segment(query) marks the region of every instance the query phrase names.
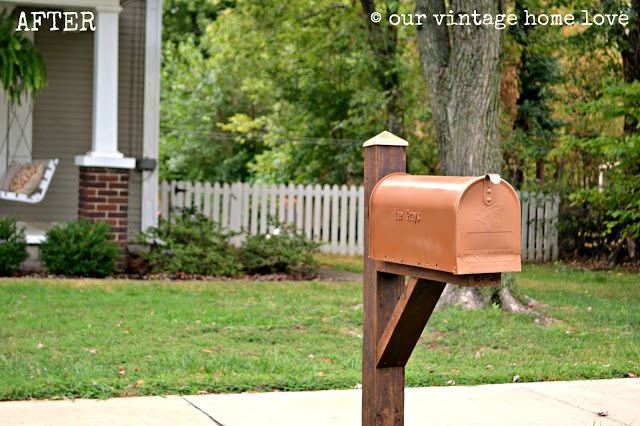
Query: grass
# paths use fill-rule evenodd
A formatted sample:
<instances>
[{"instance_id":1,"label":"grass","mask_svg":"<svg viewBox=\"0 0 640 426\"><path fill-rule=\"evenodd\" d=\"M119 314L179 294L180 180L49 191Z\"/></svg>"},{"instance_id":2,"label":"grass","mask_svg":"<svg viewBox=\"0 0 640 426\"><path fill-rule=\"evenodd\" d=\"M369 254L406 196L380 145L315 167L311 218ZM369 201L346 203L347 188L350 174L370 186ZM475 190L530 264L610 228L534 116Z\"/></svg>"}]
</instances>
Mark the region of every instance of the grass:
<instances>
[{"instance_id":1,"label":"grass","mask_svg":"<svg viewBox=\"0 0 640 426\"><path fill-rule=\"evenodd\" d=\"M362 273L364 268L363 263L363 256L341 256L332 254L318 253L313 255L320 265L330 267L336 270L349 271L349 272Z\"/></svg>"},{"instance_id":2,"label":"grass","mask_svg":"<svg viewBox=\"0 0 640 426\"><path fill-rule=\"evenodd\" d=\"M51 280L9 279L0 282L0 401L32 398L103 397L175 393L222 392L348 388L360 383L362 330L361 283L134 282L87 280ZM444 385L450 380L463 384L511 382L517 374L521 381L564 380L621 377L640 373L640 277L636 273L579 271L552 266L527 266L518 278L526 294L546 304L541 313L556 320L536 321L538 317L505 313L498 309L467 311L451 308L435 311L407 367L406 381L409 386Z\"/></svg>"}]
</instances>

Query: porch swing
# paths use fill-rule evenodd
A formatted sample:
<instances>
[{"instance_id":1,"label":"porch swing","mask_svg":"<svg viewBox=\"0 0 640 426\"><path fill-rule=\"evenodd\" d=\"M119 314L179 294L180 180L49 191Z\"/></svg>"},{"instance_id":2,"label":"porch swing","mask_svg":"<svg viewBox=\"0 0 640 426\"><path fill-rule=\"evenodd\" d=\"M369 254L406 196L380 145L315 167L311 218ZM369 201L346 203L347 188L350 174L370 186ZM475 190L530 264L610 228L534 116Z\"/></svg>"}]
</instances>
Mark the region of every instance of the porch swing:
<instances>
[{"instance_id":1,"label":"porch swing","mask_svg":"<svg viewBox=\"0 0 640 426\"><path fill-rule=\"evenodd\" d=\"M46 66L43 59L33 43L33 33L27 33L26 37L23 33L14 31L15 21L10 14L12 7L0 11L0 49L4 63L0 70L0 96L0 103L6 98L7 119L5 136L0 145L0 153L5 155L5 173L0 179L0 199L33 204L41 201L45 196L58 163L58 159L31 162L31 138L24 134L31 128L33 96L47 84ZM32 97L26 108L21 108L20 113L13 107L16 102L21 106L20 97ZM28 160L29 164L23 164L17 161L17 157ZM17 136L12 134L12 130L18 130Z\"/></svg>"},{"instance_id":2,"label":"porch swing","mask_svg":"<svg viewBox=\"0 0 640 426\"><path fill-rule=\"evenodd\" d=\"M4 140L0 147L0 152L6 152L6 167L4 175L0 179L0 199L5 200L32 204L39 203L45 196L59 161L55 159L36 161L25 164L20 163L16 159L21 143L28 152L32 151L25 133L27 122L32 116L32 107L30 103L26 119L22 123L15 109L7 107L7 127ZM12 154L10 151L10 131L14 124L20 131ZM30 184L20 185L20 179L33 180ZM14 191L10 189L20 187ZM17 178L18 182L14 183Z\"/></svg>"},{"instance_id":3,"label":"porch swing","mask_svg":"<svg viewBox=\"0 0 640 426\"><path fill-rule=\"evenodd\" d=\"M35 204L40 202L44 198L58 163L59 159L52 159L50 160L44 160L43 163L44 172L34 192L29 194L18 192L4 191L0 189L0 199L5 200L12 201ZM25 167L35 164L31 163L30 165L25 165ZM10 171L8 168L7 173Z\"/></svg>"}]
</instances>

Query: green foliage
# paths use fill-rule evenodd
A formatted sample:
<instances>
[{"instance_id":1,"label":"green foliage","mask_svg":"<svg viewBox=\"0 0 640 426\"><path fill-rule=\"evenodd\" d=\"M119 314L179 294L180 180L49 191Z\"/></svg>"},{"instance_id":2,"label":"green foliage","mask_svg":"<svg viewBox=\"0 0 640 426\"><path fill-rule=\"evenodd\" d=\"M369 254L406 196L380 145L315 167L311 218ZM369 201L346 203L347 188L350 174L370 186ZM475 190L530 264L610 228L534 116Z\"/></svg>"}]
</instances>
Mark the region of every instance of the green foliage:
<instances>
[{"instance_id":1,"label":"green foliage","mask_svg":"<svg viewBox=\"0 0 640 426\"><path fill-rule=\"evenodd\" d=\"M269 234L247 235L242 245L240 253L245 270L249 273L267 274L272 273L283 273L293 276L305 278L310 276L314 276L317 272L318 264L314 256L321 244L307 238L304 234L293 227L283 224L273 223L274 228Z\"/></svg>"},{"instance_id":2,"label":"green foliage","mask_svg":"<svg viewBox=\"0 0 640 426\"><path fill-rule=\"evenodd\" d=\"M607 233L607 228L605 224L607 217L606 207L600 201L595 199L588 202L565 202L560 211L560 219L558 223L558 231L559 251L567 258L601 260L615 249L620 244L618 235Z\"/></svg>"},{"instance_id":3,"label":"green foliage","mask_svg":"<svg viewBox=\"0 0 640 426\"><path fill-rule=\"evenodd\" d=\"M207 1L191 0L167 0L162 2L163 8L162 30L163 40L175 42L179 42L194 36L197 38L203 34L207 26L210 22L214 21L222 10L235 4L235 0L211 0Z\"/></svg>"},{"instance_id":4,"label":"green foliage","mask_svg":"<svg viewBox=\"0 0 640 426\"><path fill-rule=\"evenodd\" d=\"M110 227L106 222L95 222L87 220L76 220L56 225L46 233L46 241L40 245L40 258L44 265L45 270L50 273L72 276L97 277L102 277L114 274L116 270L115 262L120 252L118 245L111 240Z\"/></svg>"},{"instance_id":5,"label":"green foliage","mask_svg":"<svg viewBox=\"0 0 640 426\"><path fill-rule=\"evenodd\" d=\"M17 223L18 221L18 216L10 216L8 217L0 218L0 276L10 275L19 270L21 263L26 260L28 256L27 249L27 245L24 228L18 229Z\"/></svg>"},{"instance_id":6,"label":"green foliage","mask_svg":"<svg viewBox=\"0 0 640 426\"><path fill-rule=\"evenodd\" d=\"M42 57L33 44L19 32L15 32L16 21L3 10L0 14L0 80L2 84L2 89L7 92L8 98L11 103L16 102L21 104L21 95L28 93L34 95L47 85L46 67Z\"/></svg>"},{"instance_id":7,"label":"green foliage","mask_svg":"<svg viewBox=\"0 0 640 426\"><path fill-rule=\"evenodd\" d=\"M391 104L410 144L407 158L411 174L439 174L439 166L427 88L422 77L415 43L416 27L401 25L390 29L384 22L389 13L412 13L414 5L410 2L378 0L369 3L383 14L383 23L372 27L362 3L343 0L293 0L278 5L266 0L215 0L202 5L194 0L171 0L164 3L164 38L161 104L160 175L162 179L296 183L358 183L362 182L363 142L388 127ZM631 23L625 28L619 25L515 26L506 31L505 67L502 76L500 119L505 178L519 189L550 192L562 196L561 235L566 235L565 246L572 253L592 253L597 245L603 254L623 247L624 235L637 235L635 153L635 137L630 130L630 109L612 114L613 107L600 100L614 95L606 89L634 80L624 73L635 68L627 63L638 24L637 3L620 0L518 0L507 4L509 13L573 13L579 22L583 9L593 13L629 14ZM598 192L599 166L624 160L629 164L605 171L606 191ZM630 94L617 96L618 106L635 102Z\"/></svg>"},{"instance_id":8,"label":"green foliage","mask_svg":"<svg viewBox=\"0 0 640 426\"><path fill-rule=\"evenodd\" d=\"M246 233L229 232L191 207L175 211L170 221L161 219L159 226L138 234L134 240L149 248L148 252L140 255L149 262L153 273L182 274L193 274L215 276L236 276L243 272L253 274L284 273L295 277L306 278L313 276L317 270L317 262L313 256L320 244L309 239L294 229L285 225L274 224L275 230L265 235L250 235ZM243 242L238 249L231 243L232 238Z\"/></svg>"},{"instance_id":9,"label":"green foliage","mask_svg":"<svg viewBox=\"0 0 640 426\"><path fill-rule=\"evenodd\" d=\"M386 112L391 92L380 83L388 71L397 76L396 87L402 94L396 108L416 147L409 159L413 172L435 171L437 164L433 134L429 125L430 111L426 106L424 87L411 34L414 29L402 29L393 66L387 70L381 70L370 50L366 23L359 4L343 1L323 0L314 3L307 0L290 1L278 8L265 0L249 0L230 6L212 19L203 35L190 39L173 37L165 43L162 81L161 146L161 178L219 181L247 181L345 184L362 182L363 142L386 128Z\"/></svg>"},{"instance_id":10,"label":"green foliage","mask_svg":"<svg viewBox=\"0 0 640 426\"><path fill-rule=\"evenodd\" d=\"M571 205L566 207L561 220L561 237L566 234L564 245L577 254L591 256L613 254L612 263L615 263L621 249L626 247L626 237L636 238L640 237L640 132L599 131L595 128L581 134L567 135L559 146L551 153L555 156L566 156L578 152L583 162L590 166L582 172L582 178L585 183L571 192L568 197ZM610 78L604 82L604 87L600 96L580 103L576 106L582 114L604 122L615 122L621 125L626 120L637 123L640 118L640 80L633 83L623 83L616 79ZM598 183L600 172L603 177L602 186Z\"/></svg>"},{"instance_id":11,"label":"green foliage","mask_svg":"<svg viewBox=\"0 0 640 426\"><path fill-rule=\"evenodd\" d=\"M344 121L361 107L355 104L354 96L362 82L360 75L354 73L368 58L362 54L365 47L363 35L353 30L355 8L347 6L325 11L333 2L324 0L315 5L302 1L289 2L286 7L273 7L272 2L256 1L244 2L229 10L209 28L206 42L212 59L223 71L224 86L228 89L224 96L238 105L222 123L223 130L236 137L237 144L243 140L262 140L268 149L251 160L250 170L255 180L269 182L323 182L330 183L347 182L361 175L361 138L354 138L353 128ZM247 130L253 132L247 139Z\"/></svg>"},{"instance_id":12,"label":"green foliage","mask_svg":"<svg viewBox=\"0 0 640 426\"><path fill-rule=\"evenodd\" d=\"M540 0L516 0L515 11L518 17L518 24L509 28L507 38L509 61L514 63L505 65L517 68L517 93L514 104L513 124L502 143L505 171L504 175L516 189L534 189L545 184L545 166L548 162L548 154L556 142L558 132L563 123L554 116L553 101L557 99L555 87L562 79L557 52L560 41L560 31L555 27L525 25L525 9L533 13L550 13L549 6Z\"/></svg>"},{"instance_id":13,"label":"green foliage","mask_svg":"<svg viewBox=\"0 0 640 426\"><path fill-rule=\"evenodd\" d=\"M629 60L637 56L638 43L637 30L638 26L637 3L620 0L587 0L580 2L562 2L576 16L582 16L580 10L584 9L594 13L626 13L630 17L628 26L610 25L579 27L581 31L569 31L558 46L556 55L561 58L563 77L555 86L557 96L555 116L564 122L547 157L554 171L553 187L563 198L560 220L561 253L567 256L582 256L594 259L607 257L609 265L625 260L634 260L623 256L628 241L638 237L639 185L638 181L640 157L638 145L638 86L640 79L639 69ZM600 186L600 175L605 178Z\"/></svg>"},{"instance_id":14,"label":"green foliage","mask_svg":"<svg viewBox=\"0 0 640 426\"><path fill-rule=\"evenodd\" d=\"M224 117L225 99L223 86L220 81L220 72L195 43L194 39L187 39L176 44L170 41L165 43L163 51L162 84L161 100L160 179L179 179L219 181L248 180L249 172L246 164L264 149L260 139L248 137L235 139L234 135L222 132L217 127L218 120Z\"/></svg>"},{"instance_id":15,"label":"green foliage","mask_svg":"<svg viewBox=\"0 0 640 426\"><path fill-rule=\"evenodd\" d=\"M597 134L573 141L582 149L601 161L605 181L602 188L592 187L583 189L573 194L571 198L576 204L585 203L601 212L605 229L601 232L601 236L613 235L614 239L630 236L634 238L640 237L640 130L618 135ZM602 114L604 119L613 120L624 118L636 123L640 122L640 80L633 83L618 83L613 81L606 87L602 97L586 104L585 108L592 114Z\"/></svg>"},{"instance_id":16,"label":"green foliage","mask_svg":"<svg viewBox=\"0 0 640 426\"><path fill-rule=\"evenodd\" d=\"M145 232L140 233L135 240L150 248L150 252L141 254L149 263L154 273L180 274L178 273L224 276L235 276L242 270L242 266L239 262L236 250L230 243L230 239L234 234L226 232L208 218L192 209L185 208L173 215L171 221L161 220L159 226L150 228Z\"/></svg>"}]
</instances>

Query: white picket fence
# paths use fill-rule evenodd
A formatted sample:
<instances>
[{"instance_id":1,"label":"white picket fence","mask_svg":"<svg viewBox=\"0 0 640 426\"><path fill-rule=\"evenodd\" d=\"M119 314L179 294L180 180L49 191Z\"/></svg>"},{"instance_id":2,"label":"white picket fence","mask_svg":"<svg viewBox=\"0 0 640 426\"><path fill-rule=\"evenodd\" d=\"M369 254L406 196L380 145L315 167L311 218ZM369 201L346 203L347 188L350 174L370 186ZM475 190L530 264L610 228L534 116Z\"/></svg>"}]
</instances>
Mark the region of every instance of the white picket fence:
<instances>
[{"instance_id":1,"label":"white picket fence","mask_svg":"<svg viewBox=\"0 0 640 426\"><path fill-rule=\"evenodd\" d=\"M521 204L521 256L523 261L538 262L543 262L554 261L558 259L558 232L557 228L560 197L556 196L544 195L526 192L522 193L518 192Z\"/></svg>"},{"instance_id":2,"label":"white picket fence","mask_svg":"<svg viewBox=\"0 0 640 426\"><path fill-rule=\"evenodd\" d=\"M172 208L193 207L224 227L233 231L248 230L252 235L273 232L275 222L294 226L307 236L323 243L321 252L345 255L363 255L364 207L364 190L363 186L313 185L277 185L238 183L228 184L175 181L163 181L160 186L159 197L160 215L165 219L170 219ZM520 194L522 205L522 259L528 261L547 261L557 259L558 251L556 225L559 201L557 197L545 197L524 193Z\"/></svg>"},{"instance_id":3,"label":"white picket fence","mask_svg":"<svg viewBox=\"0 0 640 426\"><path fill-rule=\"evenodd\" d=\"M273 232L275 225L270 218L279 223L295 226L307 236L323 243L322 252L346 255L363 254L364 190L362 186L296 185L277 185L237 183L225 184L196 183L177 181L168 182L164 181L160 187L159 202L162 218L169 219L172 207L193 207L224 227L233 231L248 230L252 235Z\"/></svg>"}]
</instances>

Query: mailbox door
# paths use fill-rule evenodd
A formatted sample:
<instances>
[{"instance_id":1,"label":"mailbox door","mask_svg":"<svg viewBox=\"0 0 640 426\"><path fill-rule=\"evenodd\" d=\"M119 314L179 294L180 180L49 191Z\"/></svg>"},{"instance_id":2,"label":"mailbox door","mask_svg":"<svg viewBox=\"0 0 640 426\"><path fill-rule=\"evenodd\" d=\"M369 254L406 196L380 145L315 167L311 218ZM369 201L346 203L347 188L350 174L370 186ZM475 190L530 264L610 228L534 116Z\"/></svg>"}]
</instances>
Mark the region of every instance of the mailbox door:
<instances>
[{"instance_id":1,"label":"mailbox door","mask_svg":"<svg viewBox=\"0 0 640 426\"><path fill-rule=\"evenodd\" d=\"M457 230L458 263L457 274L464 274L520 271L521 231L521 216L520 205L517 195L511 186L505 180L494 179L497 183L493 183L487 175L484 179L479 179L470 185L459 198L457 209Z\"/></svg>"}]
</instances>

